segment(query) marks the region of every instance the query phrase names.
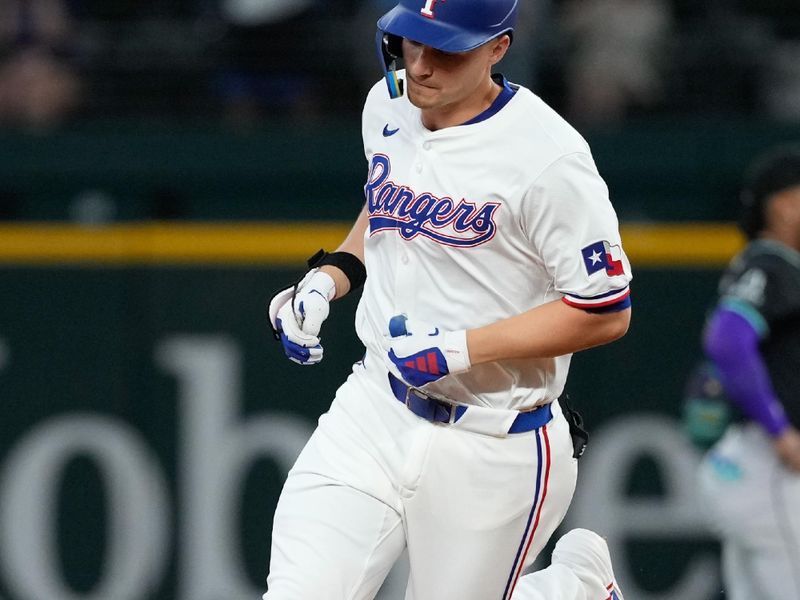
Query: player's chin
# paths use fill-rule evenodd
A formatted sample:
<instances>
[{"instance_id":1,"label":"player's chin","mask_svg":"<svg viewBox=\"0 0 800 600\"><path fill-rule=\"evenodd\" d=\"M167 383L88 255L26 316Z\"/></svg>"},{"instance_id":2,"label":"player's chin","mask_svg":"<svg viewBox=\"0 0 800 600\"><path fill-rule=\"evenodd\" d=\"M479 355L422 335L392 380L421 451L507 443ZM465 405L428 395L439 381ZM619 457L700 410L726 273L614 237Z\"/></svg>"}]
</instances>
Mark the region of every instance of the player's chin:
<instances>
[{"instance_id":1,"label":"player's chin","mask_svg":"<svg viewBox=\"0 0 800 600\"><path fill-rule=\"evenodd\" d=\"M416 108L422 109L435 108L440 104L438 94L428 93L419 93L408 89L408 96L409 100Z\"/></svg>"},{"instance_id":2,"label":"player's chin","mask_svg":"<svg viewBox=\"0 0 800 600\"><path fill-rule=\"evenodd\" d=\"M434 107L438 104L440 95L439 90L430 87L418 85L411 82L409 85L407 90L409 101L418 108L429 108Z\"/></svg>"}]
</instances>

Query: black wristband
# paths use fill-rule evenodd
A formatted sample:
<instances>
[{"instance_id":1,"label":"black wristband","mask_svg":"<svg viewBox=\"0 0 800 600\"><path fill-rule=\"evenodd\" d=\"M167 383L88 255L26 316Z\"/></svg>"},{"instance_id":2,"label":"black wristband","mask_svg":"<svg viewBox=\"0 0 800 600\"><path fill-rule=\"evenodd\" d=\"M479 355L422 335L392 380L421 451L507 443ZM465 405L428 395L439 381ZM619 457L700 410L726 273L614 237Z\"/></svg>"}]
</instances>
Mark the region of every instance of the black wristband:
<instances>
[{"instance_id":1,"label":"black wristband","mask_svg":"<svg viewBox=\"0 0 800 600\"><path fill-rule=\"evenodd\" d=\"M324 265L329 265L334 266L341 270L349 280L350 286L348 293L357 289L363 285L366 279L366 268L359 258L348 252L340 252L328 253L323 250L320 250L307 260L309 268L320 267Z\"/></svg>"}]
</instances>

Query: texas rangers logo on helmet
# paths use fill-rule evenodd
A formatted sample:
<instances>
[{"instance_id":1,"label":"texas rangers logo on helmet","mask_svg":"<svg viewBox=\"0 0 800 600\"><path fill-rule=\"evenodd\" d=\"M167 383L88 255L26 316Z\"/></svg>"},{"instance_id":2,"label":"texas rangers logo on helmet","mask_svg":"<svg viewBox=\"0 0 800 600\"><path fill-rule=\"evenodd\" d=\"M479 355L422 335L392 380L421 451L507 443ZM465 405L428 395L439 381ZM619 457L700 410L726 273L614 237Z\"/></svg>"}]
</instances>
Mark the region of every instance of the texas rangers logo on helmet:
<instances>
[{"instance_id":1,"label":"texas rangers logo on helmet","mask_svg":"<svg viewBox=\"0 0 800 600\"><path fill-rule=\"evenodd\" d=\"M434 12L435 6L438 1L444 2L446 0L426 0L424 7L420 11L421 14L426 17L432 19L434 18Z\"/></svg>"},{"instance_id":2,"label":"texas rangers logo on helmet","mask_svg":"<svg viewBox=\"0 0 800 600\"><path fill-rule=\"evenodd\" d=\"M620 246L612 245L607 241L599 241L584 247L581 251L582 255L588 275L592 275L597 272L605 269L607 276L624 275L624 268L622 260L622 251Z\"/></svg>"},{"instance_id":3,"label":"texas rangers logo on helmet","mask_svg":"<svg viewBox=\"0 0 800 600\"><path fill-rule=\"evenodd\" d=\"M459 247L475 247L493 239L497 229L494 217L500 203L488 202L481 205L462 199L456 202L451 197L439 197L427 192L417 194L407 186L400 185L390 180L391 163L388 156L376 153L372 158L365 193L369 214L370 236L382 231L396 230L403 239L410 240L421 235L443 245Z\"/></svg>"}]
</instances>

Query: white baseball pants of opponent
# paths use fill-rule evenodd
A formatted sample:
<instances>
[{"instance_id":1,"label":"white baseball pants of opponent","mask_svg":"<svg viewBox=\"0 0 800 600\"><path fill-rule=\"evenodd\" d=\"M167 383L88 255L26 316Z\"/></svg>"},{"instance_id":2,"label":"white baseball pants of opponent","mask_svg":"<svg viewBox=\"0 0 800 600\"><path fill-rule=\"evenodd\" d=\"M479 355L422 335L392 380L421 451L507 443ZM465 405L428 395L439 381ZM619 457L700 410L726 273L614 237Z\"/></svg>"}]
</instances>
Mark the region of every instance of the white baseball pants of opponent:
<instances>
[{"instance_id":1,"label":"white baseball pants of opponent","mask_svg":"<svg viewBox=\"0 0 800 600\"><path fill-rule=\"evenodd\" d=\"M270 571L265 600L371 600L404 549L408 550L410 574L405 600L509 600L522 572L531 565L565 515L576 487L577 467L568 426L556 401L552 406L553 417L547 425L533 431L502 437L476 433L453 425L433 424L415 415L390 393L384 368L355 366L290 472L275 512ZM546 591L548 599L594 600L565 590L560 594L554 577ZM564 580L563 586L575 586L574 578Z\"/></svg>"},{"instance_id":2,"label":"white baseball pants of opponent","mask_svg":"<svg viewBox=\"0 0 800 600\"><path fill-rule=\"evenodd\" d=\"M699 487L709 522L723 539L723 571L726 595L729 600L800 600L800 475L790 471L781 464L766 433L756 423L731 427L722 439L708 452L702 463L699 475Z\"/></svg>"}]
</instances>

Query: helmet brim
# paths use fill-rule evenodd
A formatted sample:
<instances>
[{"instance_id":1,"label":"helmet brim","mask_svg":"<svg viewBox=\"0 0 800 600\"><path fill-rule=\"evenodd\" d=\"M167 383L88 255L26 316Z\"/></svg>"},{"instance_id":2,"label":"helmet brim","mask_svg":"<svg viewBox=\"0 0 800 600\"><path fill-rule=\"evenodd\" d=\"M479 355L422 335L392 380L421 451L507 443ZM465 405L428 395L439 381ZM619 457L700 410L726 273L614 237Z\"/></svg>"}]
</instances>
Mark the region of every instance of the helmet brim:
<instances>
[{"instance_id":1,"label":"helmet brim","mask_svg":"<svg viewBox=\"0 0 800 600\"><path fill-rule=\"evenodd\" d=\"M505 33L509 33L511 29L494 33L488 37L485 31L478 32L456 27L424 16L417 11L412 11L399 4L378 20L377 26L382 32L408 39L444 52L453 53L465 52L474 49L495 38Z\"/></svg>"}]
</instances>

